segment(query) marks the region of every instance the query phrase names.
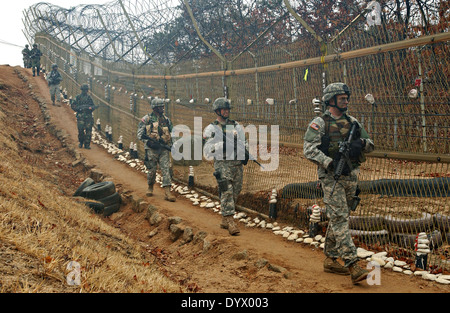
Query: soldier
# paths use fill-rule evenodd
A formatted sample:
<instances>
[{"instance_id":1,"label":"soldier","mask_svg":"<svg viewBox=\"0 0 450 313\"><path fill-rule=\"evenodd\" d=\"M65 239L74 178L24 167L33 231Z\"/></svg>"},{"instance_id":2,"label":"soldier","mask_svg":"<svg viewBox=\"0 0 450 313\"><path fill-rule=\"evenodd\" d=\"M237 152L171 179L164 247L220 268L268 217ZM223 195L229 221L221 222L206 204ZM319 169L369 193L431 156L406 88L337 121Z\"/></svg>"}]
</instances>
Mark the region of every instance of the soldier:
<instances>
[{"instance_id":1,"label":"soldier","mask_svg":"<svg viewBox=\"0 0 450 313\"><path fill-rule=\"evenodd\" d=\"M33 48L30 52L31 64L33 74L33 78L36 74L37 71L37 76L40 76L40 59L42 55L42 53L38 48L37 43L33 44Z\"/></svg>"},{"instance_id":2,"label":"soldier","mask_svg":"<svg viewBox=\"0 0 450 313\"><path fill-rule=\"evenodd\" d=\"M88 93L90 87L86 84L81 85L81 94L77 96L75 100L71 102L71 108L76 112L78 132L79 148L83 148L83 144L85 149L90 149L90 145L92 134L92 129L94 122L93 114L92 113L96 108L91 97Z\"/></svg>"},{"instance_id":3,"label":"soldier","mask_svg":"<svg viewBox=\"0 0 450 313\"><path fill-rule=\"evenodd\" d=\"M48 74L47 79L49 87L52 103L54 105L56 105L55 101L60 98L60 87L59 85L62 80L62 75L58 72L58 68L57 64L53 64L52 67L52 71Z\"/></svg>"},{"instance_id":4,"label":"soldier","mask_svg":"<svg viewBox=\"0 0 450 313\"><path fill-rule=\"evenodd\" d=\"M323 200L325 204L327 217L329 222L327 230L324 252L326 256L324 263L324 271L338 274L351 275L351 281L355 284L365 279L368 275L368 271L359 267L357 263L358 259L355 246L352 240L349 230L349 222L350 208L354 205L353 201L357 188L358 177L360 164L366 160L364 154L374 150L374 144L360 123L353 117L346 113L351 92L346 84L337 82L329 85L324 89L323 101L327 108L323 115L314 118L307 128L304 139L304 154L307 159L318 165L318 177L324 193ZM331 191L335 182L334 175L339 148L339 143L347 139L351 124L356 121L358 126L356 135L350 145L350 154L351 166L347 164L344 169L343 174L336 185L334 194L330 197ZM344 261L344 266L337 261L339 257Z\"/></svg>"},{"instance_id":5,"label":"soldier","mask_svg":"<svg viewBox=\"0 0 450 313\"><path fill-rule=\"evenodd\" d=\"M240 231L234 221L235 208L238 196L242 189L243 181L243 165L247 163L244 156L238 154L239 147L246 147L245 135L242 126L237 122L229 118L231 106L229 101L225 98L217 98L212 105L213 109L217 116L216 120L205 128L204 133L205 144L204 151L206 158L214 158L214 175L218 182L221 207L222 220L220 226L228 230L230 235L238 235Z\"/></svg>"},{"instance_id":6,"label":"soldier","mask_svg":"<svg viewBox=\"0 0 450 313\"><path fill-rule=\"evenodd\" d=\"M173 203L177 200L170 190L172 182L171 183L170 158L170 147L172 143L171 134L173 127L173 125L169 118L164 114L164 109L165 101L162 99L153 99L151 102L151 107L153 112L144 116L139 123L137 133L137 138L145 143L145 164L148 170L147 176L148 190L146 196L152 196L153 194L157 167L158 163L163 177L163 182L162 186L165 191L165 199Z\"/></svg>"},{"instance_id":7,"label":"soldier","mask_svg":"<svg viewBox=\"0 0 450 313\"><path fill-rule=\"evenodd\" d=\"M31 63L30 59L31 51L28 44L26 44L24 49L22 51L24 66L24 68L29 68L31 67Z\"/></svg>"}]
</instances>

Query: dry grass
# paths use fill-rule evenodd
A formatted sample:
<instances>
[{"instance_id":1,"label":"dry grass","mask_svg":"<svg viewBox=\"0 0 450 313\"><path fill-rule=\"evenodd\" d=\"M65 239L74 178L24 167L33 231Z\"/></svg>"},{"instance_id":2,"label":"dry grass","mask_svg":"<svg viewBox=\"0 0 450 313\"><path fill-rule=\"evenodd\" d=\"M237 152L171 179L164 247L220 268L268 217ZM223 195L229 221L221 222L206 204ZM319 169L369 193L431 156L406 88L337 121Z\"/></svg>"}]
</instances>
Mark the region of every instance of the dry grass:
<instances>
[{"instance_id":1,"label":"dry grass","mask_svg":"<svg viewBox=\"0 0 450 313\"><path fill-rule=\"evenodd\" d=\"M7 118L0 107L0 291L17 293L34 292L107 292L128 293L151 292L185 292L184 288L163 275L153 263L155 258L136 242L126 236L117 229L108 225L81 203L67 196L62 195L55 184L53 174L29 165L21 158L17 144L11 134L17 133L7 125ZM67 281L68 275L75 272L67 267L71 261L79 262L80 266L80 284L70 286Z\"/></svg>"}]
</instances>

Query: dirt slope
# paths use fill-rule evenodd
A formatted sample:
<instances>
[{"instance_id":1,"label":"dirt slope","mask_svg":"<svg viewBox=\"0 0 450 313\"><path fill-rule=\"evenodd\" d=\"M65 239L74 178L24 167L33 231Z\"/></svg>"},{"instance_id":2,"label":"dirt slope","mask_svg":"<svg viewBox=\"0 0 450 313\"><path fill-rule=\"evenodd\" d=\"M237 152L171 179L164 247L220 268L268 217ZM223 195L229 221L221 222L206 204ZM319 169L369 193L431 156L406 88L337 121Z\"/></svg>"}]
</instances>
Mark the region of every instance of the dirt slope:
<instances>
[{"instance_id":1,"label":"dirt slope","mask_svg":"<svg viewBox=\"0 0 450 313\"><path fill-rule=\"evenodd\" d=\"M220 215L199 207L192 206L191 201L179 196L177 202L171 203L164 200L162 188L157 187L153 198L145 198L146 178L144 174L136 171L118 161L97 145L92 145L92 150L78 149L81 154L96 168L112 179L121 189L133 192L157 207L163 216L180 216L184 225L192 227L195 233L202 231L207 233L207 240L210 244L208 250L195 243L180 245L180 241L172 242L169 237L166 218L158 228L158 234L149 238L149 233L156 228L148 223L144 213L137 213L127 207L105 219L105 223L109 223L120 229L129 236L139 241L158 256L160 268L166 275L187 285L195 292L218 293L340 293L409 293L416 292L425 293L448 292L450 287L382 269L381 285L370 286L365 282L358 285L352 285L349 277L324 273L322 267L324 256L321 249L315 250L306 245L289 242L267 230L240 227L241 231L240 236L230 237L227 231L219 228ZM43 77L32 77L30 70L17 68L28 78L35 92L47 100L49 110L52 120L60 129L64 129L69 135L69 139L76 145L77 133L75 116L69 107L65 105L58 107L51 106L47 85ZM0 78L11 80L19 79L9 67L0 66ZM256 265L263 258L270 264L284 268L282 273L270 270L268 266L260 267Z\"/></svg>"}]
</instances>

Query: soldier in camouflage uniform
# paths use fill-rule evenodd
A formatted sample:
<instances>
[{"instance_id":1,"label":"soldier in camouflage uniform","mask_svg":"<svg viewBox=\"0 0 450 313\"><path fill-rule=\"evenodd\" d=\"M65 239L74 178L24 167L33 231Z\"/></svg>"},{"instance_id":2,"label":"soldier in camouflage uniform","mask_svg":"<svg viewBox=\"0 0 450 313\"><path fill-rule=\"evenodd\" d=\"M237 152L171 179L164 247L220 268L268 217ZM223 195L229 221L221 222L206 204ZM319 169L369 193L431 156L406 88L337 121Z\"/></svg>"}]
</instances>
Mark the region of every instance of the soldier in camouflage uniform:
<instances>
[{"instance_id":1,"label":"soldier in camouflage uniform","mask_svg":"<svg viewBox=\"0 0 450 313\"><path fill-rule=\"evenodd\" d=\"M86 84L81 85L81 94L77 96L75 100L71 102L71 108L76 112L78 132L79 148L83 147L90 150L90 145L92 134L92 129L94 122L93 114L92 113L96 108L91 97L88 93L90 87Z\"/></svg>"},{"instance_id":2,"label":"soldier in camouflage uniform","mask_svg":"<svg viewBox=\"0 0 450 313\"><path fill-rule=\"evenodd\" d=\"M24 68L30 68L31 66L31 61L30 59L31 51L28 44L26 44L24 49L22 51L24 66Z\"/></svg>"},{"instance_id":3,"label":"soldier in camouflage uniform","mask_svg":"<svg viewBox=\"0 0 450 313\"><path fill-rule=\"evenodd\" d=\"M60 87L59 85L62 80L62 75L58 72L58 68L57 64L53 64L52 67L52 71L47 75L47 79L52 102L53 105L56 105L55 101L60 98Z\"/></svg>"},{"instance_id":4,"label":"soldier in camouflage uniform","mask_svg":"<svg viewBox=\"0 0 450 313\"><path fill-rule=\"evenodd\" d=\"M165 101L162 99L152 99L151 104L153 112L144 116L139 123L137 133L137 138L145 143L145 149L146 155L145 160L145 164L148 170L147 177L148 189L147 196L152 196L154 188L153 188L156 178L156 170L159 163L163 178L163 182L162 186L165 191L165 200L175 202L176 200L175 196L171 193L171 176L170 151L163 148L160 143L170 147L172 143L171 134L173 125L169 118L164 114L164 109ZM145 137L149 136L152 140Z\"/></svg>"},{"instance_id":5,"label":"soldier in camouflage uniform","mask_svg":"<svg viewBox=\"0 0 450 313\"><path fill-rule=\"evenodd\" d=\"M231 106L229 101L225 98L217 98L213 104L213 110L217 115L217 119L205 128L204 133L205 144L204 149L205 158L214 159L214 174L218 183L222 218L221 227L227 229L230 235L236 235L240 232L234 220L235 209L237 198L242 189L243 181L243 165L246 164L245 157L236 152L239 145L246 146L245 134L241 125L237 122L229 118Z\"/></svg>"},{"instance_id":6,"label":"soldier in camouflage uniform","mask_svg":"<svg viewBox=\"0 0 450 313\"><path fill-rule=\"evenodd\" d=\"M349 230L349 219L350 211L356 190L360 164L365 161L364 154L374 150L374 144L360 123L353 117L346 113L350 94L348 86L343 83L332 83L324 89L323 101L327 108L324 114L313 119L306 130L304 141L304 154L307 159L318 165L318 175L324 194L324 202L326 206L326 212L329 222L326 237L324 252L326 256L324 264L324 271L340 274L351 275L352 282L355 284L368 276L368 271L359 267L357 263L358 259L355 246L352 240ZM355 138L351 143L350 157L352 165L346 165L341 177L336 185L334 194L330 197L331 191L334 184L334 170L337 164L336 156L338 155L339 143L347 139L351 124L355 121L359 124ZM337 261L338 257L344 261L344 267Z\"/></svg>"},{"instance_id":7,"label":"soldier in camouflage uniform","mask_svg":"<svg viewBox=\"0 0 450 313\"><path fill-rule=\"evenodd\" d=\"M30 52L31 64L33 76L35 76L37 71L37 76L40 76L40 59L42 55L42 53L38 48L37 44L33 44L33 48Z\"/></svg>"}]
</instances>

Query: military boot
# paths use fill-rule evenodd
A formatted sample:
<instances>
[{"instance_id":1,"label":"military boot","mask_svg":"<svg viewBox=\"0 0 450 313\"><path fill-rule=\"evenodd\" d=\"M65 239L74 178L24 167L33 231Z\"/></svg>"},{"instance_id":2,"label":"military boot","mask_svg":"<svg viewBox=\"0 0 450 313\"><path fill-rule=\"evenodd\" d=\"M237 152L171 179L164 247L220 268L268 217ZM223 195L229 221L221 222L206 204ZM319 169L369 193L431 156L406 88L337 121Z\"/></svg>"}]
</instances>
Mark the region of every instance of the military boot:
<instances>
[{"instance_id":1,"label":"military boot","mask_svg":"<svg viewBox=\"0 0 450 313\"><path fill-rule=\"evenodd\" d=\"M236 235L241 232L240 231L235 223L234 219L232 215L228 215L230 216L223 216L222 221L220 225L223 228L228 229L229 234L232 235Z\"/></svg>"},{"instance_id":2,"label":"military boot","mask_svg":"<svg viewBox=\"0 0 450 313\"><path fill-rule=\"evenodd\" d=\"M225 216L223 216L220 224L220 227L224 229L228 229L228 221Z\"/></svg>"},{"instance_id":3,"label":"military boot","mask_svg":"<svg viewBox=\"0 0 450 313\"><path fill-rule=\"evenodd\" d=\"M165 192L165 200L172 202L175 202L176 200L175 195L174 197L170 189L170 186L166 186L165 188L164 186Z\"/></svg>"},{"instance_id":4,"label":"military boot","mask_svg":"<svg viewBox=\"0 0 450 313\"><path fill-rule=\"evenodd\" d=\"M339 263L336 259L329 257L327 257L324 262L323 266L324 268L324 272L332 273L342 275L349 275L349 269Z\"/></svg>"},{"instance_id":5,"label":"military boot","mask_svg":"<svg viewBox=\"0 0 450 313\"><path fill-rule=\"evenodd\" d=\"M79 143L78 147L81 148L83 148L83 143Z\"/></svg>"},{"instance_id":6,"label":"military boot","mask_svg":"<svg viewBox=\"0 0 450 313\"><path fill-rule=\"evenodd\" d=\"M146 195L149 197L153 196L153 184L149 185L148 184L148 189Z\"/></svg>"},{"instance_id":7,"label":"military boot","mask_svg":"<svg viewBox=\"0 0 450 313\"><path fill-rule=\"evenodd\" d=\"M90 147L90 143L85 143L84 146L85 149L92 149Z\"/></svg>"},{"instance_id":8,"label":"military boot","mask_svg":"<svg viewBox=\"0 0 450 313\"><path fill-rule=\"evenodd\" d=\"M355 284L365 279L366 279L369 274L368 270L362 269L356 262L349 266L349 270L351 277L352 283Z\"/></svg>"}]
</instances>

